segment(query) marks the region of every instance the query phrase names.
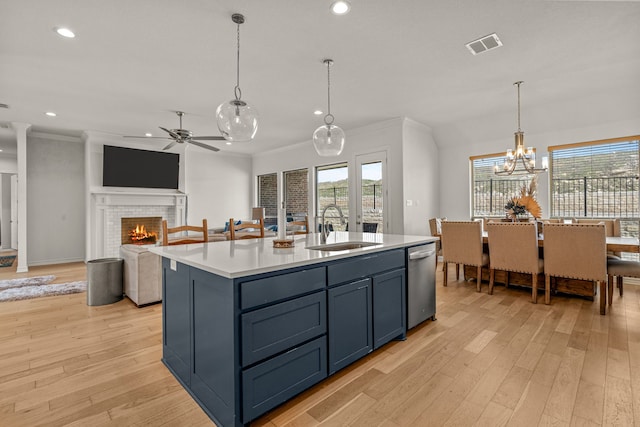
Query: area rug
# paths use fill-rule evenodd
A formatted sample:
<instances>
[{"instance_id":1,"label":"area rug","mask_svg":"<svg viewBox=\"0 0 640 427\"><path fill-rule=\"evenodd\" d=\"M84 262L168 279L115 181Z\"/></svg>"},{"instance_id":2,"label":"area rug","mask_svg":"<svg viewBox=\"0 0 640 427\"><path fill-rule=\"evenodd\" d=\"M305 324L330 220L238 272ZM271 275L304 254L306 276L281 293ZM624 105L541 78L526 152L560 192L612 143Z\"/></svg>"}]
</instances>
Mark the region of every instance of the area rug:
<instances>
[{"instance_id":1,"label":"area rug","mask_svg":"<svg viewBox=\"0 0 640 427\"><path fill-rule=\"evenodd\" d=\"M17 288L26 286L30 286L47 284L55 280L56 276L52 275L47 275L45 276L38 276L23 278L12 279L4 280L0 280L0 291L9 288Z\"/></svg>"},{"instance_id":2,"label":"area rug","mask_svg":"<svg viewBox=\"0 0 640 427\"><path fill-rule=\"evenodd\" d=\"M26 284L18 282L15 286L11 287L3 286L4 284L0 282L0 302L21 300L35 298L43 296L50 296L77 293L86 291L86 281L81 281L58 284L50 284L49 282L55 278L54 276L41 276L46 278L53 277L47 281L41 281L35 284ZM17 281L22 280L29 280L27 279L12 279ZM5 283L10 281L1 281Z\"/></svg>"},{"instance_id":3,"label":"area rug","mask_svg":"<svg viewBox=\"0 0 640 427\"><path fill-rule=\"evenodd\" d=\"M14 261L15 261L16 255L12 255L10 256L0 256L0 268L4 267L8 267L12 266Z\"/></svg>"}]
</instances>

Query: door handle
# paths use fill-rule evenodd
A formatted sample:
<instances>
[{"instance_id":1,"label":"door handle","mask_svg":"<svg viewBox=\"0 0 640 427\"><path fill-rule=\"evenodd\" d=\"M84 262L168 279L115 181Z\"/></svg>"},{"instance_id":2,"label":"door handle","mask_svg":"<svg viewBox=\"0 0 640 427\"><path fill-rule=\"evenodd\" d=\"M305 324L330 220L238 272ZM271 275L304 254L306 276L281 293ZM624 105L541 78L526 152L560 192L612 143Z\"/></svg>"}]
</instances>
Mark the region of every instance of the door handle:
<instances>
[{"instance_id":1,"label":"door handle","mask_svg":"<svg viewBox=\"0 0 640 427\"><path fill-rule=\"evenodd\" d=\"M435 250L423 250L425 251L420 251L414 252L409 255L409 259L411 260L415 260L429 257L435 254Z\"/></svg>"}]
</instances>

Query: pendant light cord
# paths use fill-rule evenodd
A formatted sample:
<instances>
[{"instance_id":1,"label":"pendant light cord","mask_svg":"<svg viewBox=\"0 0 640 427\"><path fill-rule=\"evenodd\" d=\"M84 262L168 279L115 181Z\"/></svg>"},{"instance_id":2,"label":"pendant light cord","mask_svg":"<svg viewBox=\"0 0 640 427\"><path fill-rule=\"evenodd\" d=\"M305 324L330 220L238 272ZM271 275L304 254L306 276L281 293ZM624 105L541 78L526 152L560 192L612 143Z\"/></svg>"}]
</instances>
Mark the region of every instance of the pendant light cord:
<instances>
[{"instance_id":1,"label":"pendant light cord","mask_svg":"<svg viewBox=\"0 0 640 427\"><path fill-rule=\"evenodd\" d=\"M236 75L237 79L236 85L234 89L234 93L237 101L241 99L241 90L239 84L239 74L240 52L240 23L237 23L237 77Z\"/></svg>"},{"instance_id":2,"label":"pendant light cord","mask_svg":"<svg viewBox=\"0 0 640 427\"><path fill-rule=\"evenodd\" d=\"M330 107L331 103L330 94L330 82L331 84L330 75L330 68L333 62L331 59L327 59L323 62L325 62L327 66L327 97L328 101L327 108L327 113L324 118L324 122L327 126L331 125L334 121L334 117L331 113Z\"/></svg>"},{"instance_id":3,"label":"pendant light cord","mask_svg":"<svg viewBox=\"0 0 640 427\"><path fill-rule=\"evenodd\" d=\"M519 81L513 84L517 85L517 92L518 96L517 101L517 122L518 132L521 132L520 121L520 86L523 82L524 81Z\"/></svg>"}]
</instances>

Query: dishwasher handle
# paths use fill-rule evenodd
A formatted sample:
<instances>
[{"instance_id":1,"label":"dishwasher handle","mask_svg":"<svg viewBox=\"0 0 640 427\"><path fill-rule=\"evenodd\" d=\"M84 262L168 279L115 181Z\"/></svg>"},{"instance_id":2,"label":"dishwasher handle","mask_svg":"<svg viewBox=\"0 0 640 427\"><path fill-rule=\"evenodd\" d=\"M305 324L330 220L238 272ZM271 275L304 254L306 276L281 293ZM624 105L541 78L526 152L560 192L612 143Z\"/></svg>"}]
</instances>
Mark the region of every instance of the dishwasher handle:
<instances>
[{"instance_id":1,"label":"dishwasher handle","mask_svg":"<svg viewBox=\"0 0 640 427\"><path fill-rule=\"evenodd\" d=\"M417 251L410 254L409 255L409 260L415 260L429 257L434 255L435 254L435 250L425 250L421 251Z\"/></svg>"}]
</instances>

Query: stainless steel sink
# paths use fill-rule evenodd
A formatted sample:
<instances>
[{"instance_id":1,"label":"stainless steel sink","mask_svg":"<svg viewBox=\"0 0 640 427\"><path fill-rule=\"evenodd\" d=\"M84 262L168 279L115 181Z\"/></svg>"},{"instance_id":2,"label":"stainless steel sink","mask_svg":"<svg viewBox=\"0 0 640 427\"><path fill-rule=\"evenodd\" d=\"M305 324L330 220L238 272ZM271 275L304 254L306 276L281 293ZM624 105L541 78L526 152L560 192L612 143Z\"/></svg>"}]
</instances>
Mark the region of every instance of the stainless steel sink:
<instances>
[{"instance_id":1,"label":"stainless steel sink","mask_svg":"<svg viewBox=\"0 0 640 427\"><path fill-rule=\"evenodd\" d=\"M377 245L377 243L366 242L354 241L348 241L346 242L335 243L329 244L325 244L314 246L307 246L306 249L324 251L341 251L361 248L371 246Z\"/></svg>"}]
</instances>

